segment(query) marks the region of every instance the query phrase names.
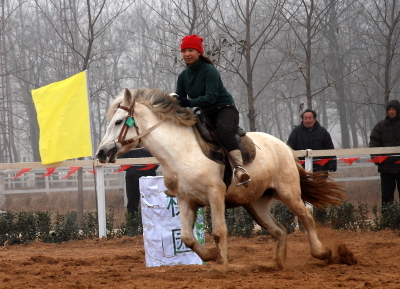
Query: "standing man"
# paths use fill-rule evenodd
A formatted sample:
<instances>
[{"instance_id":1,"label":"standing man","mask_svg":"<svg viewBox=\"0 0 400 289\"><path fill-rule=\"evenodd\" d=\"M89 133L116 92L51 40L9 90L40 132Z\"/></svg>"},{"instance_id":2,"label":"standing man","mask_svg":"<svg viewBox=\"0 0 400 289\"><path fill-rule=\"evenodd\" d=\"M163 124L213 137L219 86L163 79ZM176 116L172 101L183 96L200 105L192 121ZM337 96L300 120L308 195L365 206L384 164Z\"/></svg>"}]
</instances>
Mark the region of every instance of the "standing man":
<instances>
[{"instance_id":1,"label":"standing man","mask_svg":"<svg viewBox=\"0 0 400 289\"><path fill-rule=\"evenodd\" d=\"M307 109L301 114L302 121L300 125L295 127L292 131L289 137L287 144L294 150L304 150L308 149L317 150L334 149L334 146L331 137L329 133L325 128L321 126L317 120L317 115L315 111L311 109ZM337 165L336 157L332 156L330 157L319 157L322 159L327 159L331 158L331 160L322 166L314 162L313 165L313 172L322 171L336 171Z\"/></svg>"},{"instance_id":2,"label":"standing man","mask_svg":"<svg viewBox=\"0 0 400 289\"><path fill-rule=\"evenodd\" d=\"M376 124L371 133L370 138L369 147L385 147L400 146L400 103L396 100L391 100L386 107L387 116ZM396 182L400 197L400 164L395 163L400 160L400 156L390 156L381 163L377 164L381 180L381 194L382 206L387 203L394 201L394 192L396 188Z\"/></svg>"},{"instance_id":3,"label":"standing man","mask_svg":"<svg viewBox=\"0 0 400 289\"><path fill-rule=\"evenodd\" d=\"M317 150L334 149L334 147L330 134L325 128L321 126L317 120L317 113L311 109L306 109L301 115L302 120L301 124L295 127L290 134L287 144L294 150L307 150L305 149ZM313 172L326 171L326 175L328 178L328 171L336 171L337 167L337 161L335 156L325 157L321 155L320 159L332 159L323 165L317 164L314 159L313 166ZM319 209L315 211L315 216L319 221L324 222L327 212L323 209ZM301 230L301 224L299 224Z\"/></svg>"},{"instance_id":4,"label":"standing man","mask_svg":"<svg viewBox=\"0 0 400 289\"><path fill-rule=\"evenodd\" d=\"M126 183L127 205L127 212L131 218L137 216L139 208L140 202L140 194L139 179L144 176L156 176L156 172L158 165L148 169L147 165L134 165L126 170L125 179ZM141 147L137 147L137 149L128 151L128 152L120 156L120 158L137 158L152 157L150 152Z\"/></svg>"}]
</instances>

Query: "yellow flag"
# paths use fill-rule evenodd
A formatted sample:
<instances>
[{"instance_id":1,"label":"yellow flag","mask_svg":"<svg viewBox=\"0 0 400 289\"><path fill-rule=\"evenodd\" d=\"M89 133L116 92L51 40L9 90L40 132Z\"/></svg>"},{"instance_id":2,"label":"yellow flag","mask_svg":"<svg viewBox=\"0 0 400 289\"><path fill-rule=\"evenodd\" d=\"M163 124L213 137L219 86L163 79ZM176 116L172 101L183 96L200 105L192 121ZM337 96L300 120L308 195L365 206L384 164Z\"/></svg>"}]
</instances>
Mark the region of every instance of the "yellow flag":
<instances>
[{"instance_id":1,"label":"yellow flag","mask_svg":"<svg viewBox=\"0 0 400 289\"><path fill-rule=\"evenodd\" d=\"M40 132L39 148L42 164L47 164L75 158L83 157L92 155L92 147L90 127L89 108L87 90L86 71L84 71L62 81L56 82L32 91L32 96L36 109Z\"/></svg>"}]
</instances>

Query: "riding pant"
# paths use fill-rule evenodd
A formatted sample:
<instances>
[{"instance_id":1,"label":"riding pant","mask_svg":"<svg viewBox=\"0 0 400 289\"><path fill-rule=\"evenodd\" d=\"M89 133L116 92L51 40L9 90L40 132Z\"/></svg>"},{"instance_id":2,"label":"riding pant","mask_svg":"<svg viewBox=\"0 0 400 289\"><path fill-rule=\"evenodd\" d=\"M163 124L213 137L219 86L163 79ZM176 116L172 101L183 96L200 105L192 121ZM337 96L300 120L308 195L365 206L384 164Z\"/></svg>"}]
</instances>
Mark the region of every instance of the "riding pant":
<instances>
[{"instance_id":1,"label":"riding pant","mask_svg":"<svg viewBox=\"0 0 400 289\"><path fill-rule=\"evenodd\" d=\"M211 122L215 127L215 131L219 141L222 146L227 149L228 152L239 149L239 146L235 136L239 123L239 113L235 106L224 107L218 110L218 111L207 114L207 116Z\"/></svg>"}]
</instances>

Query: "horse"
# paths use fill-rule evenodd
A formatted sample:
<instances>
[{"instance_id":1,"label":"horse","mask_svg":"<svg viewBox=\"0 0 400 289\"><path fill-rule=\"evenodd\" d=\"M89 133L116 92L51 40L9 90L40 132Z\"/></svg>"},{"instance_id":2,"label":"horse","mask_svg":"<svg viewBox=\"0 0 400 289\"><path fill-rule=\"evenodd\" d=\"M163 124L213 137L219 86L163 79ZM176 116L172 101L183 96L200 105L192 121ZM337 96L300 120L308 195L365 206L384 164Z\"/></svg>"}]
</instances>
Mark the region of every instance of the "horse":
<instances>
[{"instance_id":1,"label":"horse","mask_svg":"<svg viewBox=\"0 0 400 289\"><path fill-rule=\"evenodd\" d=\"M276 220L271 213L271 203L275 199L286 205L298 218L304 227L309 240L311 255L315 258L332 263L332 250L322 244L317 235L316 226L312 215L306 207L304 201L318 208L340 204L345 198L344 191L340 185L328 178L324 172L311 173L304 170L294 152L289 146L274 136L260 132L247 132L257 149L255 159L244 167L250 173L251 181L245 186L236 186L233 180L228 187L223 180L224 164L218 163L205 156L196 137L195 129L196 116L192 109L181 107L176 98L163 90L142 88L131 90L126 88L114 99L107 113L110 122L96 153L97 160L102 163L115 163L117 156L124 153L140 144L149 151L159 162L163 170L164 182L167 189L166 194L177 197L181 223L181 240L205 262L215 261L213 267L219 271L227 272L228 268L227 229L225 217L226 206L242 206L251 216L256 223L270 233L275 242L273 257L268 266L278 270L283 268L286 257L287 245L287 233L285 227ZM197 209L204 206L210 206L212 229L211 234L215 241L215 246L203 246L198 242L193 233Z\"/></svg>"}]
</instances>

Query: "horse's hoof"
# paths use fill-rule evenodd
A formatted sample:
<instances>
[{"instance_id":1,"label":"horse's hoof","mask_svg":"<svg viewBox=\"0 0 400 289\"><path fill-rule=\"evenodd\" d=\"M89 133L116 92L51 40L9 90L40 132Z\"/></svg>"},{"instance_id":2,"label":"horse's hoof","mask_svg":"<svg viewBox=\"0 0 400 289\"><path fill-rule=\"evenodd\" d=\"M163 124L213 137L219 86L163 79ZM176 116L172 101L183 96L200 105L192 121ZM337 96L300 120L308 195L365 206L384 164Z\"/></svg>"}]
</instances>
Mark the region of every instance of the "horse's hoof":
<instances>
[{"instance_id":1,"label":"horse's hoof","mask_svg":"<svg viewBox=\"0 0 400 289\"><path fill-rule=\"evenodd\" d=\"M312 256L317 259L322 260L326 260L328 262L332 260L332 250L328 248L325 247L323 252L317 252L319 253L313 252L311 254Z\"/></svg>"},{"instance_id":2,"label":"horse's hoof","mask_svg":"<svg viewBox=\"0 0 400 289\"><path fill-rule=\"evenodd\" d=\"M284 269L283 268L283 264L280 262L275 261L271 261L267 263L266 267L272 270L276 270L276 271Z\"/></svg>"},{"instance_id":3,"label":"horse's hoof","mask_svg":"<svg viewBox=\"0 0 400 289\"><path fill-rule=\"evenodd\" d=\"M254 265L251 267L251 271L254 273L263 272L272 272L279 271L283 269L282 266L277 266L273 264L268 263L265 265Z\"/></svg>"},{"instance_id":4,"label":"horse's hoof","mask_svg":"<svg viewBox=\"0 0 400 289\"><path fill-rule=\"evenodd\" d=\"M209 268L208 273L217 274L226 274L228 271L228 266L226 265L212 265L210 269Z\"/></svg>"},{"instance_id":5,"label":"horse's hoof","mask_svg":"<svg viewBox=\"0 0 400 289\"><path fill-rule=\"evenodd\" d=\"M218 254L218 250L215 248L208 248L207 250L203 250L200 254L200 252L197 252L197 253L204 262L212 261L216 261L218 264L218 258L219 260Z\"/></svg>"},{"instance_id":6,"label":"horse's hoof","mask_svg":"<svg viewBox=\"0 0 400 289\"><path fill-rule=\"evenodd\" d=\"M334 258L333 260L332 256L329 257L324 260L327 265L331 265L335 263Z\"/></svg>"}]
</instances>

